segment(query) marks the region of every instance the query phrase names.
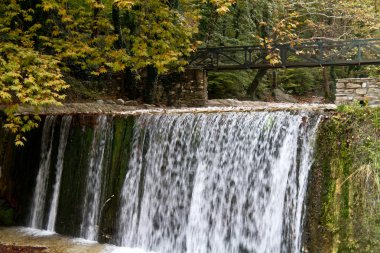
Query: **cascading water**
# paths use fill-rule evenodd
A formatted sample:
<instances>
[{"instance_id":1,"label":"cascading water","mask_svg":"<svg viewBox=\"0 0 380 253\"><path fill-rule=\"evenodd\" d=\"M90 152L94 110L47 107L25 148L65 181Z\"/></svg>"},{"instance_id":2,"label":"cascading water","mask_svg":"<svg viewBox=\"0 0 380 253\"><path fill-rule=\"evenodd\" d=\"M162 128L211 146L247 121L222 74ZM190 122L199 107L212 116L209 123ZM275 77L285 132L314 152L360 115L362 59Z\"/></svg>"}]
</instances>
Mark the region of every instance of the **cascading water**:
<instances>
[{"instance_id":1,"label":"cascading water","mask_svg":"<svg viewBox=\"0 0 380 253\"><path fill-rule=\"evenodd\" d=\"M105 166L105 158L104 160L107 144L111 141L112 135L112 127L111 123L105 115L98 117L94 132L94 135L91 147L89 165L86 183L86 189L82 214L82 221L80 235L83 238L90 240L97 240L98 232L98 223L100 214L101 188L102 173Z\"/></svg>"},{"instance_id":2,"label":"cascading water","mask_svg":"<svg viewBox=\"0 0 380 253\"><path fill-rule=\"evenodd\" d=\"M46 229L91 240L110 241L122 246L136 247L161 253L172 252L179 253L228 252L301 252L304 205L308 175L313 155L313 139L320 117L310 112L243 112L160 114L153 115L143 114L133 118L98 116L83 116L77 117L63 116L61 120L54 116L46 117L42 133L40 162L29 223L31 227ZM61 122L59 135L53 133L57 122ZM131 122L135 123L132 140ZM118 201L120 205L119 215L116 216ZM128 162L127 174L125 169Z\"/></svg>"},{"instance_id":3,"label":"cascading water","mask_svg":"<svg viewBox=\"0 0 380 253\"><path fill-rule=\"evenodd\" d=\"M50 168L51 156L54 131L56 116L47 116L44 123L41 142L41 147L39 171L37 176L35 189L34 191L31 209L31 215L29 221L29 226L33 228L42 228L43 224L44 208L45 208L46 198Z\"/></svg>"},{"instance_id":4,"label":"cascading water","mask_svg":"<svg viewBox=\"0 0 380 253\"><path fill-rule=\"evenodd\" d=\"M318 117L306 113L294 114L287 112L254 112L248 113L191 114L173 115L142 115L137 119L128 171L124 183L118 225L117 244L162 252L183 252L194 253L213 252L217 253L250 252L300 252L302 229L302 220L308 173L312 160L312 144L318 121Z\"/></svg>"},{"instance_id":5,"label":"cascading water","mask_svg":"<svg viewBox=\"0 0 380 253\"><path fill-rule=\"evenodd\" d=\"M70 126L72 120L72 116L63 116L60 129L60 135L58 151L57 160L55 168L56 169L55 182L53 188L53 193L49 211L47 227L47 230L54 231L57 213L59 196L63 166L64 157Z\"/></svg>"},{"instance_id":6,"label":"cascading water","mask_svg":"<svg viewBox=\"0 0 380 253\"><path fill-rule=\"evenodd\" d=\"M46 199L50 169L51 158L52 154L54 130L56 120L56 116L47 116L44 124L41 143L41 154L39 170L37 177L31 210L32 215L30 216L29 226L35 228L44 228L44 211L46 204ZM57 211L61 177L63 166L64 152L65 152L72 116L63 116L60 129L60 135L57 160L55 168L56 168L55 183L54 183L52 199L50 202L49 213L47 225L47 230L54 231L54 228Z\"/></svg>"}]
</instances>

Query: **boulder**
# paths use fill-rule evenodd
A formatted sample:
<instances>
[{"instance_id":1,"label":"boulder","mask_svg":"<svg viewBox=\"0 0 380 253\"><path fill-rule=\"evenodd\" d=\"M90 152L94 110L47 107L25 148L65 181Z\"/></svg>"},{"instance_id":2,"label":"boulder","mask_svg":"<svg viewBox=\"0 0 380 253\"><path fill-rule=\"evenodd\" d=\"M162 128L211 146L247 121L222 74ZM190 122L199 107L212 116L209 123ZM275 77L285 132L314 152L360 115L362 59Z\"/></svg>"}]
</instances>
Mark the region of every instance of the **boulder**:
<instances>
[{"instance_id":1,"label":"boulder","mask_svg":"<svg viewBox=\"0 0 380 253\"><path fill-rule=\"evenodd\" d=\"M292 95L287 94L281 90L279 89L274 89L273 93L276 100L276 101L280 102L284 102L297 103L297 100L291 96Z\"/></svg>"}]
</instances>

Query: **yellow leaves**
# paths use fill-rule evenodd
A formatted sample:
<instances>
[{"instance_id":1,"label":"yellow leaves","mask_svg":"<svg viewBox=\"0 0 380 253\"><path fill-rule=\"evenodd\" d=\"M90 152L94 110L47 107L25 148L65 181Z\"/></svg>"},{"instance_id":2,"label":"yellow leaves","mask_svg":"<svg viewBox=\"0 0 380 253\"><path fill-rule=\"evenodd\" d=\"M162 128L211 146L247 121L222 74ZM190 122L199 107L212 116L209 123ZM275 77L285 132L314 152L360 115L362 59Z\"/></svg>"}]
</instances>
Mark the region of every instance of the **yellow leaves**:
<instances>
[{"instance_id":1,"label":"yellow leaves","mask_svg":"<svg viewBox=\"0 0 380 253\"><path fill-rule=\"evenodd\" d=\"M230 8L236 1L237 0L201 0L202 3L210 3L214 5L218 14L223 15L229 12Z\"/></svg>"},{"instance_id":2,"label":"yellow leaves","mask_svg":"<svg viewBox=\"0 0 380 253\"><path fill-rule=\"evenodd\" d=\"M47 12L48 11L54 8L53 4L50 2L48 2L44 1L42 5L43 10Z\"/></svg>"},{"instance_id":3,"label":"yellow leaves","mask_svg":"<svg viewBox=\"0 0 380 253\"><path fill-rule=\"evenodd\" d=\"M160 74L167 72L170 68L175 69L179 66L186 64L179 59L185 55L188 55L191 51L195 50L194 45L191 41L192 36L197 30L199 18L197 10L194 10L194 5L188 4L193 1L184 1L183 9L180 11L170 8L166 1L148 0L136 0L133 4L139 7L130 9L129 14L135 19L134 21L138 28L134 31L127 30L123 33L126 41L129 41L128 52L130 56L127 63L134 71L138 71L149 65L154 65ZM221 12L227 11L226 6L218 5ZM119 66L119 64L109 64L110 67ZM232 1L223 1L227 3ZM214 1L215 3L222 1Z\"/></svg>"},{"instance_id":4,"label":"yellow leaves","mask_svg":"<svg viewBox=\"0 0 380 253\"><path fill-rule=\"evenodd\" d=\"M0 102L6 103L10 103L12 101L12 97L10 93L3 91L0 90Z\"/></svg>"},{"instance_id":5,"label":"yellow leaves","mask_svg":"<svg viewBox=\"0 0 380 253\"><path fill-rule=\"evenodd\" d=\"M265 57L265 58L269 63L269 64L273 66L278 64L281 63L280 57L279 57L278 53L274 52L272 52Z\"/></svg>"},{"instance_id":6,"label":"yellow leaves","mask_svg":"<svg viewBox=\"0 0 380 253\"><path fill-rule=\"evenodd\" d=\"M15 145L18 146L23 146L27 139L25 138L24 134L34 128L38 127L38 122L42 120L39 116L19 115L18 112L18 105L14 105L5 109L5 112L7 116L6 122L3 126L8 129L14 134L15 134Z\"/></svg>"},{"instance_id":7,"label":"yellow leaves","mask_svg":"<svg viewBox=\"0 0 380 253\"><path fill-rule=\"evenodd\" d=\"M228 12L229 10L229 6L225 5L222 6L218 8L217 7L217 11L216 9L217 13L222 14L224 14Z\"/></svg>"},{"instance_id":8,"label":"yellow leaves","mask_svg":"<svg viewBox=\"0 0 380 253\"><path fill-rule=\"evenodd\" d=\"M90 3L91 8L96 9L104 9L105 7L103 3L99 0L89 0L89 5Z\"/></svg>"},{"instance_id":9,"label":"yellow leaves","mask_svg":"<svg viewBox=\"0 0 380 253\"><path fill-rule=\"evenodd\" d=\"M60 104L60 101L65 97L59 92L69 86L63 80L58 65L58 61L51 56L41 54L35 51L31 48L22 47L11 43L0 42L0 54L5 58L1 58L0 71L0 103L10 105L5 111L7 118L7 123L3 126L9 129L16 134L15 145L22 145L25 140L23 134L33 128L37 126L38 117L32 118L19 116L17 113L18 104L31 105L36 107L49 104Z\"/></svg>"},{"instance_id":10,"label":"yellow leaves","mask_svg":"<svg viewBox=\"0 0 380 253\"><path fill-rule=\"evenodd\" d=\"M260 24L258 25L262 26L266 26L269 24L266 22L262 21L258 23Z\"/></svg>"},{"instance_id":11,"label":"yellow leaves","mask_svg":"<svg viewBox=\"0 0 380 253\"><path fill-rule=\"evenodd\" d=\"M107 71L107 69L103 66L102 65L99 69L99 73L102 74L106 73Z\"/></svg>"},{"instance_id":12,"label":"yellow leaves","mask_svg":"<svg viewBox=\"0 0 380 253\"><path fill-rule=\"evenodd\" d=\"M114 0L114 4L120 8L125 9L131 9L134 4L135 4L136 0Z\"/></svg>"},{"instance_id":13,"label":"yellow leaves","mask_svg":"<svg viewBox=\"0 0 380 253\"><path fill-rule=\"evenodd\" d=\"M42 7L43 11L48 12L52 10L57 9L57 10L61 8L60 7L59 3L56 2L56 0L43 0L40 6Z\"/></svg>"},{"instance_id":14,"label":"yellow leaves","mask_svg":"<svg viewBox=\"0 0 380 253\"><path fill-rule=\"evenodd\" d=\"M57 29L53 29L52 33L50 34L54 37L57 37L62 33Z\"/></svg>"}]
</instances>

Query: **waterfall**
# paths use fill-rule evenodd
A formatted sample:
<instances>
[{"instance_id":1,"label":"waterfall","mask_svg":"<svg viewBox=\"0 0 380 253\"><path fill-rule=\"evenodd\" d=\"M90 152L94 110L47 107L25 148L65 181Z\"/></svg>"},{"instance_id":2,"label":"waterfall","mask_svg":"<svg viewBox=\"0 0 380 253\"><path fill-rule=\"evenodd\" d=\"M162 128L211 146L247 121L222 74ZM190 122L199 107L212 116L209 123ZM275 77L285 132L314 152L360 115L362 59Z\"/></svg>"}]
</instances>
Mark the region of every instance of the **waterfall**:
<instances>
[{"instance_id":1,"label":"waterfall","mask_svg":"<svg viewBox=\"0 0 380 253\"><path fill-rule=\"evenodd\" d=\"M313 139L319 120L318 116L302 112L297 114L288 112L251 112L245 113L193 114L167 115L142 115L136 121L132 146L132 151L122 191L116 243L123 246L138 247L163 253L168 252L202 253L207 252L223 253L246 252L300 252L302 233L305 193L307 186L308 172L311 166L313 154Z\"/></svg>"},{"instance_id":2,"label":"waterfall","mask_svg":"<svg viewBox=\"0 0 380 253\"><path fill-rule=\"evenodd\" d=\"M96 240L98 235L98 225L100 214L100 210L102 174L105 164L106 147L109 143L111 141L112 131L111 123L105 115L98 117L94 132L94 135L91 147L88 172L86 183L86 188L82 213L82 222L80 230L80 236L89 240Z\"/></svg>"},{"instance_id":3,"label":"waterfall","mask_svg":"<svg viewBox=\"0 0 380 253\"><path fill-rule=\"evenodd\" d=\"M171 252L184 253L301 252L303 223L309 169L313 161L313 141L320 117L312 112L300 111L295 112L279 111L275 112L247 112L143 114L132 119L114 118L103 115L73 118L69 116L58 117L46 116L42 131L40 160L30 213L29 226L46 229L91 240L110 241L118 245L161 253Z\"/></svg>"},{"instance_id":4,"label":"waterfall","mask_svg":"<svg viewBox=\"0 0 380 253\"><path fill-rule=\"evenodd\" d=\"M51 160L52 156L54 129L56 120L56 116L47 116L45 120L42 134L41 147L41 153L39 169L36 181L31 210L32 214L29 221L29 226L40 229L44 227L44 211L47 203L46 198L48 190L48 186ZM63 168L63 162L66 145L72 117L70 116L63 116L60 128L60 135L57 159L55 167L56 168L55 181L53 188L53 194L50 203L47 226L47 230L54 231L55 222L57 211L61 177Z\"/></svg>"},{"instance_id":5,"label":"waterfall","mask_svg":"<svg viewBox=\"0 0 380 253\"><path fill-rule=\"evenodd\" d=\"M54 231L56 219L58 204L59 195L61 182L61 179L63 168L64 155L66 147L72 116L63 116L60 128L60 135L58 151L57 160L55 168L56 169L55 182L53 188L53 193L49 211L48 219L47 230Z\"/></svg>"},{"instance_id":6,"label":"waterfall","mask_svg":"<svg viewBox=\"0 0 380 253\"><path fill-rule=\"evenodd\" d=\"M29 226L35 228L42 228L43 224L44 208L45 208L46 196L47 191L50 167L52 147L54 133L54 129L56 118L56 116L47 116L44 123L41 142L41 148L39 169L36 181L36 185L34 191L31 208L31 215L29 221Z\"/></svg>"}]
</instances>

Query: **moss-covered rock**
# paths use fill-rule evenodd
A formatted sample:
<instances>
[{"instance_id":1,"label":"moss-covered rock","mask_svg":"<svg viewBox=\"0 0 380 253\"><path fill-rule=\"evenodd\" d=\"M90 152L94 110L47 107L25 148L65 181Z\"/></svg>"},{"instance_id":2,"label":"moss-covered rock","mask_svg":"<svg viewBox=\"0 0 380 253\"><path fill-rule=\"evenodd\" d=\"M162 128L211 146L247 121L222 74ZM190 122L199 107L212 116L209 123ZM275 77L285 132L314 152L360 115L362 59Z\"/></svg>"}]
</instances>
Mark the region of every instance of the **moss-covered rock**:
<instances>
[{"instance_id":1,"label":"moss-covered rock","mask_svg":"<svg viewBox=\"0 0 380 253\"><path fill-rule=\"evenodd\" d=\"M108 242L112 241L115 230L117 227L116 221L120 204L121 192L128 166L131 149L133 135L134 119L133 115L126 117L114 117L114 125L113 138L109 168L105 172L103 178L103 197L102 195L103 202L101 208L101 217L99 239L100 242Z\"/></svg>"},{"instance_id":2,"label":"moss-covered rock","mask_svg":"<svg viewBox=\"0 0 380 253\"><path fill-rule=\"evenodd\" d=\"M380 191L380 108L365 108L353 106L354 107L341 107L340 111L323 120L318 133L315 162L310 175L310 182L308 195L305 239L308 252L319 252L323 253L334 252L380 252L380 222L379 217L380 205L379 201Z\"/></svg>"},{"instance_id":3,"label":"moss-covered rock","mask_svg":"<svg viewBox=\"0 0 380 253\"><path fill-rule=\"evenodd\" d=\"M86 188L86 179L90 152L94 129L93 127L96 121L96 116L79 116L73 118L65 152L61 182L61 186L57 216L56 231L63 234L79 236L82 215L83 201Z\"/></svg>"}]
</instances>

